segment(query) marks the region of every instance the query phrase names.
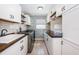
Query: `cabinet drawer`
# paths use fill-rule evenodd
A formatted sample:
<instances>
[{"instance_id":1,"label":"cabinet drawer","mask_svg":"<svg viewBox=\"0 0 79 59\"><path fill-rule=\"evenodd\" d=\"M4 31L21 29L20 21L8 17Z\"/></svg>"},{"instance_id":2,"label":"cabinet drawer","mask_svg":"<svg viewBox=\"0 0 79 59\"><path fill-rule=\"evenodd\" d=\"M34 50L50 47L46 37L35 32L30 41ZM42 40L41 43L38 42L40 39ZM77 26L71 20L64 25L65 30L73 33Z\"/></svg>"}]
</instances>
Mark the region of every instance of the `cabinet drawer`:
<instances>
[{"instance_id":1,"label":"cabinet drawer","mask_svg":"<svg viewBox=\"0 0 79 59\"><path fill-rule=\"evenodd\" d=\"M51 37L48 37L48 50L50 55L54 54L53 53L53 41Z\"/></svg>"},{"instance_id":2,"label":"cabinet drawer","mask_svg":"<svg viewBox=\"0 0 79 59\"><path fill-rule=\"evenodd\" d=\"M52 46L53 44L53 55L61 55L61 38L52 38L53 42Z\"/></svg>"},{"instance_id":3,"label":"cabinet drawer","mask_svg":"<svg viewBox=\"0 0 79 59\"><path fill-rule=\"evenodd\" d=\"M2 52L1 51L0 55L21 55L20 48L19 40L18 42L9 47Z\"/></svg>"}]
</instances>

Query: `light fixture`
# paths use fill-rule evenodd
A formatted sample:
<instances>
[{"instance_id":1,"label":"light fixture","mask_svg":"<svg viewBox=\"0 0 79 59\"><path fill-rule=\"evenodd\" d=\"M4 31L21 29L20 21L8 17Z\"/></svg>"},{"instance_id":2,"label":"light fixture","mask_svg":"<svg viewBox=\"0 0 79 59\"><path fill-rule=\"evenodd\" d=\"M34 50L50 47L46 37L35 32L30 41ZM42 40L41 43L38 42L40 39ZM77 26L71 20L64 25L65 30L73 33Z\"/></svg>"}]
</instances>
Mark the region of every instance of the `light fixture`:
<instances>
[{"instance_id":1,"label":"light fixture","mask_svg":"<svg viewBox=\"0 0 79 59\"><path fill-rule=\"evenodd\" d=\"M36 9L41 10L43 10L43 8L44 7L40 6Z\"/></svg>"}]
</instances>

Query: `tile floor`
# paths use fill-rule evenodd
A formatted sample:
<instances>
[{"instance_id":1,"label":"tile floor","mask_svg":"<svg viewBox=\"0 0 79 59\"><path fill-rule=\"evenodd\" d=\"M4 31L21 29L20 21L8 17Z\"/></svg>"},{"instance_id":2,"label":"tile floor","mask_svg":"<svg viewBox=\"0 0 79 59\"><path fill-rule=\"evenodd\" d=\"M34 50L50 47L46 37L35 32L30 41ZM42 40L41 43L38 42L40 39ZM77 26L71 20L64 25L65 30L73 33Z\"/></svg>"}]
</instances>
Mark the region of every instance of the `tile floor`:
<instances>
[{"instance_id":1,"label":"tile floor","mask_svg":"<svg viewBox=\"0 0 79 59\"><path fill-rule=\"evenodd\" d=\"M31 53L31 54L28 55L48 55L48 54L45 44L43 40L38 40L36 41L35 42L34 47ZM37 39L37 38L36 37L36 39Z\"/></svg>"}]
</instances>

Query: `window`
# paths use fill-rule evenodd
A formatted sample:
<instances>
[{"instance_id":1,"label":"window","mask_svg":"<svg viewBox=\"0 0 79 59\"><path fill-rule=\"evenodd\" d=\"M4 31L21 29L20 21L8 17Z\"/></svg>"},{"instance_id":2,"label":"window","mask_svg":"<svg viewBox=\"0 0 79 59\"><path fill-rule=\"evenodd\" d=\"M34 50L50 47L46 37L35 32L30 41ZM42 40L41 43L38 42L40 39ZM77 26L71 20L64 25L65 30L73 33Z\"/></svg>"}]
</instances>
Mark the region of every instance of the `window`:
<instances>
[{"instance_id":1,"label":"window","mask_svg":"<svg viewBox=\"0 0 79 59\"><path fill-rule=\"evenodd\" d=\"M46 27L46 25L36 25L36 29L45 29Z\"/></svg>"}]
</instances>

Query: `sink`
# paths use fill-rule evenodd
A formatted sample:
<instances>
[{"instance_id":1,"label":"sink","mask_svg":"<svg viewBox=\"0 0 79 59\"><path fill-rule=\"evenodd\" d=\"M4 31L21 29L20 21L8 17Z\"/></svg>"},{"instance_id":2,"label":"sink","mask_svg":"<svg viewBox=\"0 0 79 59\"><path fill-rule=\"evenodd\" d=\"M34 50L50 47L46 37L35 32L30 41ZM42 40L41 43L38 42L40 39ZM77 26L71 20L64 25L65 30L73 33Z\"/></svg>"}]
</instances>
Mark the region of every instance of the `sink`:
<instances>
[{"instance_id":1,"label":"sink","mask_svg":"<svg viewBox=\"0 0 79 59\"><path fill-rule=\"evenodd\" d=\"M4 43L5 44L9 43L14 40L18 39L18 38L23 36L25 34L11 34L6 36L0 37L0 43Z\"/></svg>"}]
</instances>

